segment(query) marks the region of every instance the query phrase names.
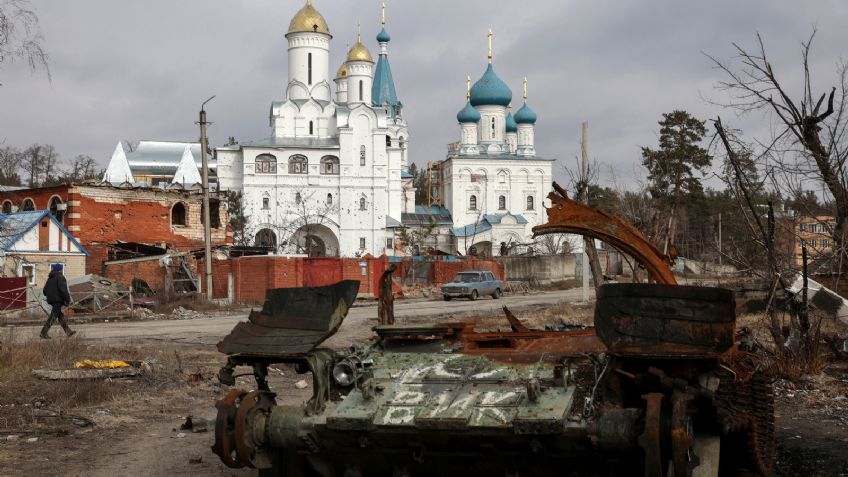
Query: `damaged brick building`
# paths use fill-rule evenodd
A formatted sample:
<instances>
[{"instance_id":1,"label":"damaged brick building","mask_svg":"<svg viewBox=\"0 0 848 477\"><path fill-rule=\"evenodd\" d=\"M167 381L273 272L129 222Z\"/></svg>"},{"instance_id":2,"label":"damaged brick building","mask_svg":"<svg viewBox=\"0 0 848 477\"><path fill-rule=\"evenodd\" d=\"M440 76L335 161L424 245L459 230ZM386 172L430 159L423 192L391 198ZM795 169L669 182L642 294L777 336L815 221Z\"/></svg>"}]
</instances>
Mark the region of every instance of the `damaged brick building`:
<instances>
[{"instance_id":1,"label":"damaged brick building","mask_svg":"<svg viewBox=\"0 0 848 477\"><path fill-rule=\"evenodd\" d=\"M4 213L31 210L49 210L86 249L89 254L85 272L123 279L132 280L133 277L118 277L117 268L111 274L106 266L132 259L152 258L165 253L187 253L202 251L204 246L202 194L199 187L184 189L178 186L169 188L120 186L105 184L69 184L49 187L0 191L0 206ZM214 193L210 203L212 247L232 244L232 234L227 229L228 218L226 201ZM142 277L146 280L161 283L159 275Z\"/></svg>"}]
</instances>

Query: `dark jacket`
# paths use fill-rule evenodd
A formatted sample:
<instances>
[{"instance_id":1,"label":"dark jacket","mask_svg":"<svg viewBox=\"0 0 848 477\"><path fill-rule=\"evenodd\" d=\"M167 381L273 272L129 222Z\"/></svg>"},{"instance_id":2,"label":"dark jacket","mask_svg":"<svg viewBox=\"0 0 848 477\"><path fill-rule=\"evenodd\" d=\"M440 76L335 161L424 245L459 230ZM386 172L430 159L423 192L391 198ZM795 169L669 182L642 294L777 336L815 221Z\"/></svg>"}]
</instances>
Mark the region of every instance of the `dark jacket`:
<instances>
[{"instance_id":1,"label":"dark jacket","mask_svg":"<svg viewBox=\"0 0 848 477\"><path fill-rule=\"evenodd\" d=\"M66 280L62 272L56 271L51 271L43 290L46 300L50 304L62 304L66 306L70 304L70 296Z\"/></svg>"}]
</instances>

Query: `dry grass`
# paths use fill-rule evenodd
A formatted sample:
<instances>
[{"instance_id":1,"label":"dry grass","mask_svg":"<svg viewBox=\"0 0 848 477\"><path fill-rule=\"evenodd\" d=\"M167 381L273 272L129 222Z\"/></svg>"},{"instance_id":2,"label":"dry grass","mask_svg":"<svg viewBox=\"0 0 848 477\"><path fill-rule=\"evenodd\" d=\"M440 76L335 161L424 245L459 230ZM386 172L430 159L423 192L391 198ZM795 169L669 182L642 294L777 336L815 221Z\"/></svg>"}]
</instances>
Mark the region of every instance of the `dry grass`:
<instances>
[{"instance_id":1,"label":"dry grass","mask_svg":"<svg viewBox=\"0 0 848 477\"><path fill-rule=\"evenodd\" d=\"M35 409L47 409L58 412L66 412L73 409L107 404L119 397L130 396L143 392L154 392L181 382L182 378L177 370L177 358L170 353L158 353L154 350L137 346L108 346L89 343L77 337L72 338L56 337L50 340L43 340L34 336L30 337L16 336L14 328L0 330L0 429L20 429L35 421ZM32 376L32 369L64 369L73 367L74 361L85 359L114 359L140 361L145 360L152 361L154 371L139 378L128 380L117 380L49 381L41 380Z\"/></svg>"}]
</instances>

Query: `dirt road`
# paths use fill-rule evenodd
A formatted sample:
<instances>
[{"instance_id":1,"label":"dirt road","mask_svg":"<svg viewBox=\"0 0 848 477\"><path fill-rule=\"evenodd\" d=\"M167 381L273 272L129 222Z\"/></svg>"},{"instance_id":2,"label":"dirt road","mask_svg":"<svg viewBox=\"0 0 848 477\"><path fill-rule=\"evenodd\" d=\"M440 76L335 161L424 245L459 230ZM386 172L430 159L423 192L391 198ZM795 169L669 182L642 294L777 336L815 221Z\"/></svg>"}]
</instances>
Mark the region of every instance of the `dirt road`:
<instances>
[{"instance_id":1,"label":"dirt road","mask_svg":"<svg viewBox=\"0 0 848 477\"><path fill-rule=\"evenodd\" d=\"M214 344L231 331L236 322L246 319L247 311L239 313L181 320L126 321L122 322L97 323L72 326L86 339L156 339L195 344ZM506 296L498 300L482 298L475 301L463 300L441 301L420 299L410 300L399 300L395 302L395 316L399 321L438 317L445 319L469 313L478 315L490 312L500 313L501 307L505 305L517 310L523 307L551 305L565 301L576 301L582 299L582 292L579 288L522 295ZM376 323L377 307L374 302L352 307L339 333L344 340L366 339L372 335L371 329ZM17 327L18 336L27 337L36 334L41 327L31 326ZM327 344L332 347L332 339Z\"/></svg>"}]
</instances>

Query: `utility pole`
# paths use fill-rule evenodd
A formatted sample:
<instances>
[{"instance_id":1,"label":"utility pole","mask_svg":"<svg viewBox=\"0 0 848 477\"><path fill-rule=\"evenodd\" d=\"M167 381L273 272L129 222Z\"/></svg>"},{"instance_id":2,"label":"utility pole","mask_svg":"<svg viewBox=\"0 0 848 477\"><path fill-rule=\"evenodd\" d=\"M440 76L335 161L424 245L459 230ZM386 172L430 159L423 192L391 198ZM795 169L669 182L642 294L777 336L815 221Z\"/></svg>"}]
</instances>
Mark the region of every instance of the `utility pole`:
<instances>
[{"instance_id":1,"label":"utility pole","mask_svg":"<svg viewBox=\"0 0 848 477\"><path fill-rule=\"evenodd\" d=\"M208 300L213 300L212 271L211 240L210 207L209 186L208 174L207 139L206 128L208 124L206 120L206 113L204 109L206 104L216 97L214 95L202 103L201 109L199 114L200 136L202 163L202 187L203 193L202 202L203 206L205 267L206 283L206 295Z\"/></svg>"},{"instance_id":2,"label":"utility pole","mask_svg":"<svg viewBox=\"0 0 848 477\"><path fill-rule=\"evenodd\" d=\"M722 215L720 212L718 215L718 242L719 260L719 264L721 268L722 262Z\"/></svg>"},{"instance_id":3,"label":"utility pole","mask_svg":"<svg viewBox=\"0 0 848 477\"><path fill-rule=\"evenodd\" d=\"M581 145L582 153L581 174L582 202L588 206L589 201L589 164L588 141L588 132L589 124L585 120L582 124L582 136ZM596 290L603 284L603 275L601 270L598 256L594 241L591 237L584 236L584 255L585 263L592 272L593 283ZM588 287L587 278L584 278L584 287ZM583 294L588 294L585 290Z\"/></svg>"}]
</instances>

